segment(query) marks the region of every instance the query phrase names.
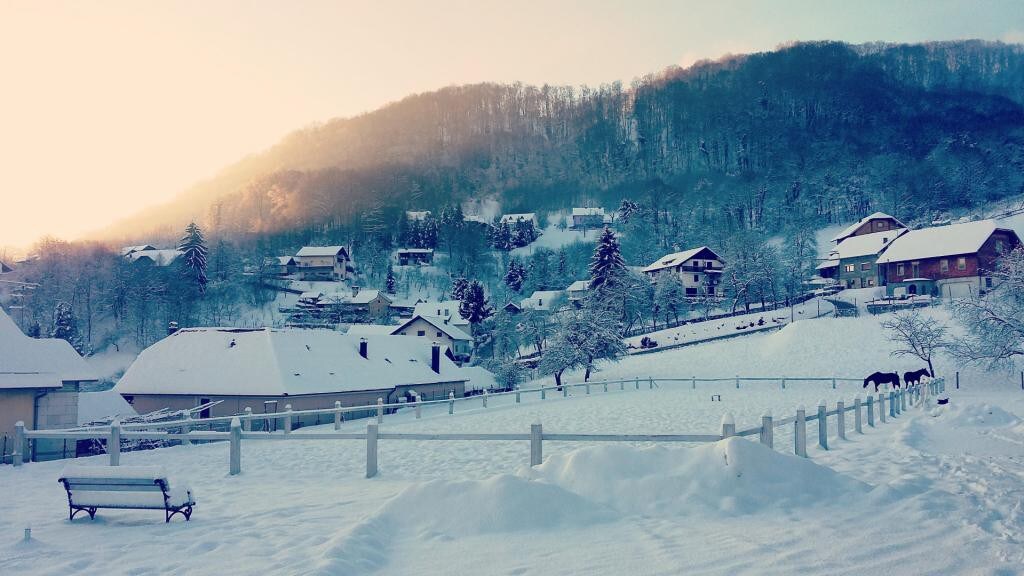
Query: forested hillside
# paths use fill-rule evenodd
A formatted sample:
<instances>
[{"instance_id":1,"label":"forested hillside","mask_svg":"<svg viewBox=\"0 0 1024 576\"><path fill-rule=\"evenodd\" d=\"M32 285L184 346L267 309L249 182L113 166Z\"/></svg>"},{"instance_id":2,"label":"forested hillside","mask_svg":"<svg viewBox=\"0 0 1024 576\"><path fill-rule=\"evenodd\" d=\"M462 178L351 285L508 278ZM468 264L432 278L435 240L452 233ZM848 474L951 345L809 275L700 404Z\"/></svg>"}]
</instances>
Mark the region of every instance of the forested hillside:
<instances>
[{"instance_id":1,"label":"forested hillside","mask_svg":"<svg viewBox=\"0 0 1024 576\"><path fill-rule=\"evenodd\" d=\"M235 237L271 232L328 229L344 235L389 228L405 208L429 209L467 198L496 196L507 211L558 208L586 199L613 207L626 197L650 207L652 216L674 224L670 244L707 231L757 228L772 233L796 221L839 222L882 208L906 219L1019 193L1023 189L1024 51L1021 46L973 41L911 45L798 44L773 51L667 70L625 86L614 84L593 88L485 84L454 87L411 97L359 117L334 120L296 132L271 149L242 161L185 194L173 204L117 226L111 237L152 231L154 221L166 229L180 230L186 214L209 213L209 226Z\"/></svg>"}]
</instances>

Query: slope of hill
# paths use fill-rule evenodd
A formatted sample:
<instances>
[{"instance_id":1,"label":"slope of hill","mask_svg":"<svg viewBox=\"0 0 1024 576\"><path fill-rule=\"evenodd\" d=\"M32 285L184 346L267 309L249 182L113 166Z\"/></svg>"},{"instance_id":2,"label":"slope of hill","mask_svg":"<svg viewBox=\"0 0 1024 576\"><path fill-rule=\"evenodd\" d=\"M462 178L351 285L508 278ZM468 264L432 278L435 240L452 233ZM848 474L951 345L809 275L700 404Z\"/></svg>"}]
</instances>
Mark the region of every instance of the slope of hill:
<instances>
[{"instance_id":1,"label":"slope of hill","mask_svg":"<svg viewBox=\"0 0 1024 576\"><path fill-rule=\"evenodd\" d=\"M1017 45L968 41L914 45L850 45L829 42L797 44L774 51L673 69L635 81L629 88L616 84L590 88L485 84L453 87L414 96L354 118L338 119L297 131L266 152L248 157L192 189L171 204L114 226L106 235L120 237L162 226L177 229L187 214L207 213L219 229L240 234L301 229L318 225L347 226L397 218L402 208L432 208L447 202L496 195L507 210L562 208L584 197L611 205L627 196L679 215L680 228L708 227L781 229L789 222L811 219L821 224L849 220L879 208L903 217L979 203L1019 192L1024 186L1021 165L1024 160L1024 49Z\"/></svg>"}]
</instances>

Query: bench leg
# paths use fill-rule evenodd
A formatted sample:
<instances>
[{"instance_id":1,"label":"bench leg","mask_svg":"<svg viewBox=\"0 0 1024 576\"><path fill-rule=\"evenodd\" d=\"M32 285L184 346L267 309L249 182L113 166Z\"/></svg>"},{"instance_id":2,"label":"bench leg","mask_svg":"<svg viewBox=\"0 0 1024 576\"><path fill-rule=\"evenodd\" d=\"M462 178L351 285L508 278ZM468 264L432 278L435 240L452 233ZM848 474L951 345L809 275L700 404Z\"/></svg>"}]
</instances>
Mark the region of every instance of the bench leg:
<instances>
[{"instance_id":1,"label":"bench leg","mask_svg":"<svg viewBox=\"0 0 1024 576\"><path fill-rule=\"evenodd\" d=\"M185 517L186 521L189 521L193 510L191 505L186 507L176 508L165 508L165 523L169 523L171 518L176 514L180 514Z\"/></svg>"},{"instance_id":2,"label":"bench leg","mask_svg":"<svg viewBox=\"0 0 1024 576\"><path fill-rule=\"evenodd\" d=\"M73 521L75 516L80 512L84 512L89 513L90 519L94 520L97 508L83 507L72 506L69 510L69 521Z\"/></svg>"}]
</instances>

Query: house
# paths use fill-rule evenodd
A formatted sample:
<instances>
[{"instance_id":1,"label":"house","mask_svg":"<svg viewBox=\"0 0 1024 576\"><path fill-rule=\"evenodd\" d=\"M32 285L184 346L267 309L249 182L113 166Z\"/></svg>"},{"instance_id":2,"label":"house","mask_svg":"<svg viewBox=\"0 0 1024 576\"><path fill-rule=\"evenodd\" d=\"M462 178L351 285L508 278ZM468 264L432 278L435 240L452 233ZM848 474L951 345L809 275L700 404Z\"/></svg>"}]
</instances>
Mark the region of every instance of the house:
<instances>
[{"instance_id":1,"label":"house","mask_svg":"<svg viewBox=\"0 0 1024 576\"><path fill-rule=\"evenodd\" d=\"M27 429L66 428L78 426L78 398L81 384L98 381L98 377L88 364L64 339L34 339L23 334L7 313L0 309L0 446L4 446L8 459L13 449L15 426L18 421L23 421ZM31 460L58 459L62 454L75 455L75 445L66 448L62 440L39 440L33 441Z\"/></svg>"},{"instance_id":2,"label":"house","mask_svg":"<svg viewBox=\"0 0 1024 576\"><path fill-rule=\"evenodd\" d=\"M0 261L0 274L4 274L9 273L13 271L13 268L2 261Z\"/></svg>"},{"instance_id":3,"label":"house","mask_svg":"<svg viewBox=\"0 0 1024 576\"><path fill-rule=\"evenodd\" d=\"M888 295L923 294L951 298L966 297L993 287L992 271L998 257L1020 245L1020 239L1014 230L997 226L994 220L981 220L909 231L894 241L877 259L877 264L885 269Z\"/></svg>"},{"instance_id":4,"label":"house","mask_svg":"<svg viewBox=\"0 0 1024 576\"><path fill-rule=\"evenodd\" d=\"M586 229L599 228L611 220L606 216L604 208L572 208L572 223L571 227L574 229Z\"/></svg>"},{"instance_id":5,"label":"house","mask_svg":"<svg viewBox=\"0 0 1024 576\"><path fill-rule=\"evenodd\" d=\"M433 316L440 317L450 324L457 326L464 327L470 324L469 320L463 318L460 312L461 302L457 300L447 300L449 301L431 302L423 302L416 304L412 315L427 316Z\"/></svg>"},{"instance_id":6,"label":"house","mask_svg":"<svg viewBox=\"0 0 1024 576\"><path fill-rule=\"evenodd\" d=\"M357 285L347 289L339 284L340 289L331 291L317 290L306 291L300 294L296 306L300 310L289 319L288 325L295 327L325 327L336 324L354 322L367 322L387 317L391 310L391 299L384 293L375 289L361 289Z\"/></svg>"},{"instance_id":7,"label":"house","mask_svg":"<svg viewBox=\"0 0 1024 576\"><path fill-rule=\"evenodd\" d=\"M359 323L353 323L348 328L345 333L351 336L390 336L398 326L396 325L373 324Z\"/></svg>"},{"instance_id":8,"label":"house","mask_svg":"<svg viewBox=\"0 0 1024 576\"><path fill-rule=\"evenodd\" d=\"M344 280L347 275L347 265L351 258L346 248L342 246L307 246L300 249L296 254L294 258L298 272L302 280Z\"/></svg>"},{"instance_id":9,"label":"house","mask_svg":"<svg viewBox=\"0 0 1024 576\"><path fill-rule=\"evenodd\" d=\"M294 257L288 256L279 256L277 257L269 257L264 260L264 273L269 275L284 276L292 274L296 271L297 265Z\"/></svg>"},{"instance_id":10,"label":"house","mask_svg":"<svg viewBox=\"0 0 1024 576\"><path fill-rule=\"evenodd\" d=\"M350 315L364 316L368 319L374 319L381 318L388 315L392 301L384 292L376 289L361 289L357 286L351 288L351 295L339 301L339 305L346 309Z\"/></svg>"},{"instance_id":11,"label":"house","mask_svg":"<svg viewBox=\"0 0 1024 576\"><path fill-rule=\"evenodd\" d=\"M119 254L124 257L136 252L152 250L157 250L154 246L146 244L147 245L143 245L127 246L123 247L119 250Z\"/></svg>"},{"instance_id":12,"label":"house","mask_svg":"<svg viewBox=\"0 0 1024 576\"><path fill-rule=\"evenodd\" d=\"M580 280L574 282L568 286L565 292L570 302L575 304L581 302L585 297L590 288L591 280Z\"/></svg>"},{"instance_id":13,"label":"house","mask_svg":"<svg viewBox=\"0 0 1024 576\"><path fill-rule=\"evenodd\" d=\"M399 248L396 252L396 258L399 266L416 265L429 265L433 263L434 253L434 249L422 248Z\"/></svg>"},{"instance_id":14,"label":"house","mask_svg":"<svg viewBox=\"0 0 1024 576\"><path fill-rule=\"evenodd\" d=\"M520 301L520 308L523 310L537 310L546 311L557 310L565 301L566 292L560 290L547 290L543 291L535 291L528 297Z\"/></svg>"},{"instance_id":15,"label":"house","mask_svg":"<svg viewBox=\"0 0 1024 576\"><path fill-rule=\"evenodd\" d=\"M517 213L513 214L505 214L500 217L499 224L506 224L511 227L520 222L531 222L534 228L539 228L539 222L535 213Z\"/></svg>"},{"instance_id":16,"label":"house","mask_svg":"<svg viewBox=\"0 0 1024 576\"><path fill-rule=\"evenodd\" d=\"M523 309L519 302L514 301L510 301L501 308L507 313L513 315L521 313Z\"/></svg>"},{"instance_id":17,"label":"house","mask_svg":"<svg viewBox=\"0 0 1024 576\"><path fill-rule=\"evenodd\" d=\"M398 336L412 336L430 339L432 341L439 342L451 350L456 361L463 363L468 361L472 354L473 340L466 327L457 326L438 316L424 316L414 315L413 317L397 327L391 334Z\"/></svg>"},{"instance_id":18,"label":"house","mask_svg":"<svg viewBox=\"0 0 1024 576\"><path fill-rule=\"evenodd\" d=\"M159 249L149 248L128 253L125 257L134 264L143 265L148 265L160 267L167 267L174 263L178 258L184 254L181 250L175 249Z\"/></svg>"},{"instance_id":19,"label":"house","mask_svg":"<svg viewBox=\"0 0 1024 576\"><path fill-rule=\"evenodd\" d=\"M667 255L642 269L642 272L655 281L661 274L668 273L677 274L682 282L687 296L697 296L703 293L713 295L717 292L725 262L712 250L706 246L696 248Z\"/></svg>"},{"instance_id":20,"label":"house","mask_svg":"<svg viewBox=\"0 0 1024 576\"><path fill-rule=\"evenodd\" d=\"M406 219L410 221L422 221L428 219L431 215L431 211L405 211Z\"/></svg>"},{"instance_id":21,"label":"house","mask_svg":"<svg viewBox=\"0 0 1024 576\"><path fill-rule=\"evenodd\" d=\"M898 230L904 230L908 227L893 216L880 212L876 212L861 219L843 230L831 239L837 244L848 238L861 235Z\"/></svg>"},{"instance_id":22,"label":"house","mask_svg":"<svg viewBox=\"0 0 1024 576\"><path fill-rule=\"evenodd\" d=\"M833 279L846 288L862 288L886 285L884 266L880 269L876 264L879 255L901 235L907 232L904 227L881 232L850 236L841 241L831 252L828 260L818 265L817 269L822 278Z\"/></svg>"},{"instance_id":23,"label":"house","mask_svg":"<svg viewBox=\"0 0 1024 576\"><path fill-rule=\"evenodd\" d=\"M172 410L189 409L212 402L220 402L202 414L211 417L242 414L247 406L255 412L283 411L288 404L296 411L334 407L336 400L343 406L373 405L381 397L385 403L394 403L414 389L425 399L443 399L451 392L461 397L467 378L438 345L433 347L427 342L390 336L354 336L328 330L201 328L184 328L145 349L113 388L141 414L166 407Z\"/></svg>"}]
</instances>

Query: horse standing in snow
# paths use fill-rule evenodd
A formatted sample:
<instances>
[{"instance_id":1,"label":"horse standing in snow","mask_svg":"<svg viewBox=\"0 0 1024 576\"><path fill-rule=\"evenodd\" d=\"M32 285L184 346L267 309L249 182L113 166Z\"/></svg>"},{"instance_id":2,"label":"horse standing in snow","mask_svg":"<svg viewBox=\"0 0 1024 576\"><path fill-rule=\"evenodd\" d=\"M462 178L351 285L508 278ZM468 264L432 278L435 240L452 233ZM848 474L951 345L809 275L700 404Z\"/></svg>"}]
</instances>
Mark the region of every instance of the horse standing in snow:
<instances>
[{"instance_id":1,"label":"horse standing in snow","mask_svg":"<svg viewBox=\"0 0 1024 576\"><path fill-rule=\"evenodd\" d=\"M932 377L932 375L927 368L914 371L903 373L903 380L907 385L920 383L923 377Z\"/></svg>"},{"instance_id":2,"label":"horse standing in snow","mask_svg":"<svg viewBox=\"0 0 1024 576\"><path fill-rule=\"evenodd\" d=\"M867 388L869 384L874 384L876 393L877 392L881 384L889 384L894 388L900 388L900 381L898 373L892 373L876 372L864 379L863 388Z\"/></svg>"}]
</instances>

